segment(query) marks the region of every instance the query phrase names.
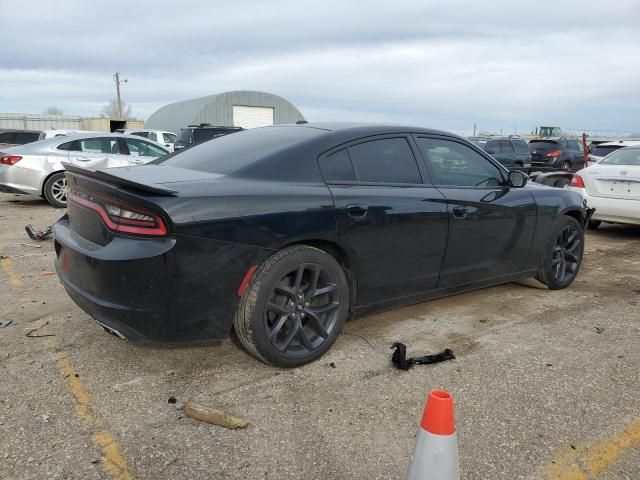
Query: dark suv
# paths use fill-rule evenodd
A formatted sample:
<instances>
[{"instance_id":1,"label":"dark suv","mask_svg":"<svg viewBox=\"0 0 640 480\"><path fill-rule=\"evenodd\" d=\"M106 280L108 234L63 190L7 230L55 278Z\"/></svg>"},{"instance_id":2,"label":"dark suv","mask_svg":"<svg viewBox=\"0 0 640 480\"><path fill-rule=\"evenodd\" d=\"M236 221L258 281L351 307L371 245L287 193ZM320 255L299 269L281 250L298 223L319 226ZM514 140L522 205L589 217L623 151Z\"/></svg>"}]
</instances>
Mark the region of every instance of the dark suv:
<instances>
[{"instance_id":1,"label":"dark suv","mask_svg":"<svg viewBox=\"0 0 640 480\"><path fill-rule=\"evenodd\" d=\"M536 168L539 167L569 170L576 170L584 168L584 156L581 143L577 139L565 138L545 138L531 140L528 146L531 153L532 167Z\"/></svg>"},{"instance_id":2,"label":"dark suv","mask_svg":"<svg viewBox=\"0 0 640 480\"><path fill-rule=\"evenodd\" d=\"M529 168L531 164L531 159L527 143L519 136L513 135L511 136L469 137L470 141L484 150L492 156L504 166L511 169L518 169Z\"/></svg>"},{"instance_id":3,"label":"dark suv","mask_svg":"<svg viewBox=\"0 0 640 480\"><path fill-rule=\"evenodd\" d=\"M207 124L201 124L199 125L189 125L188 127L180 129L174 145L175 152L176 151L222 136L241 131L244 129L240 127L214 126Z\"/></svg>"}]
</instances>

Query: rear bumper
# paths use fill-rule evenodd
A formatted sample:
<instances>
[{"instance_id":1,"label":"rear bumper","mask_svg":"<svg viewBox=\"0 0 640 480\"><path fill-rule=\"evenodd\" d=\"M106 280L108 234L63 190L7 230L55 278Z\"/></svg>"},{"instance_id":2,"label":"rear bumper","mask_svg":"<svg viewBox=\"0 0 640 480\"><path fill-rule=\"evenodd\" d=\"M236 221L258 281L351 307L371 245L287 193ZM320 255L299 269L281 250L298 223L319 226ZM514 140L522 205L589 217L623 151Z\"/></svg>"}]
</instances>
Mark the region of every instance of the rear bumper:
<instances>
[{"instance_id":1,"label":"rear bumper","mask_svg":"<svg viewBox=\"0 0 640 480\"><path fill-rule=\"evenodd\" d=\"M68 294L77 305L100 323L130 340L163 343L191 342L223 339L229 335L238 301L236 292L247 270L271 253L258 248L178 235L171 238L156 238L150 239L116 236L105 246L90 242L70 230L68 219L64 217L54 225L56 258L55 267L59 277Z\"/></svg>"},{"instance_id":2,"label":"rear bumper","mask_svg":"<svg viewBox=\"0 0 640 480\"><path fill-rule=\"evenodd\" d=\"M39 195L42 193L42 183L46 173L38 169L24 168L17 164L15 165L0 165L0 191L7 193L19 193Z\"/></svg>"},{"instance_id":3,"label":"rear bumper","mask_svg":"<svg viewBox=\"0 0 640 480\"><path fill-rule=\"evenodd\" d=\"M593 220L615 223L633 224L640 225L640 201L629 199L622 199L594 196L588 194L585 189L570 187L570 189L580 193L587 203L588 208L595 208L595 212L591 218Z\"/></svg>"}]
</instances>

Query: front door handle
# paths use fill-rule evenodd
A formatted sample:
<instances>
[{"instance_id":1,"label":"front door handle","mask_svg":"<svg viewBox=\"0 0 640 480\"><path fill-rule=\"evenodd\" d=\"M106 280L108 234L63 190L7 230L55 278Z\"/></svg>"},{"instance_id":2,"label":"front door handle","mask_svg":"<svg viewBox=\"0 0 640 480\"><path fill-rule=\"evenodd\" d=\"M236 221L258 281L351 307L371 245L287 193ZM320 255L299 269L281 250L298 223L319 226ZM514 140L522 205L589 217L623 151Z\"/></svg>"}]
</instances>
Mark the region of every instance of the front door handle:
<instances>
[{"instance_id":1,"label":"front door handle","mask_svg":"<svg viewBox=\"0 0 640 480\"><path fill-rule=\"evenodd\" d=\"M359 205L347 205L346 209L347 213L347 215L353 218L360 218L364 217L367 213L367 208L364 207Z\"/></svg>"},{"instance_id":2,"label":"front door handle","mask_svg":"<svg viewBox=\"0 0 640 480\"><path fill-rule=\"evenodd\" d=\"M453 213L454 217L461 219L466 218L471 211L472 210L468 207L464 206L457 206L453 208Z\"/></svg>"}]
</instances>

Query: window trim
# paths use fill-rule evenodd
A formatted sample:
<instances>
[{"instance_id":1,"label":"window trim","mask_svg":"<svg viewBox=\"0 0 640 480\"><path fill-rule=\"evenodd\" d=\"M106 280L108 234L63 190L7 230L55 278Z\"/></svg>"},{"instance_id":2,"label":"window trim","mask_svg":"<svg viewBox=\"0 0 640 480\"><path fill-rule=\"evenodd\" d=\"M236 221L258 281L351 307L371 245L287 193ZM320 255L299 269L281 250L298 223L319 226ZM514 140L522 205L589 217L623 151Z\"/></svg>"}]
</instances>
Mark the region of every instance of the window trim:
<instances>
[{"instance_id":1,"label":"window trim","mask_svg":"<svg viewBox=\"0 0 640 480\"><path fill-rule=\"evenodd\" d=\"M507 182L509 170L480 148L476 146L471 142L454 137L444 135L430 134L413 134L417 147L419 138L451 141L469 147L496 167L502 176L502 184L495 186L471 186L443 185L437 183L437 177L433 171L429 161L425 157L422 153L421 149L418 148L421 157L426 169L428 170L430 176L434 181L433 185L438 188L455 189L493 190L497 188L509 188Z\"/></svg>"},{"instance_id":2,"label":"window trim","mask_svg":"<svg viewBox=\"0 0 640 480\"><path fill-rule=\"evenodd\" d=\"M388 134L371 135L351 140L335 146L321 153L317 158L318 166L325 185L348 186L377 186L400 187L417 187L432 186L431 177L428 170L424 168L419 150L413 138L413 133L392 133ZM367 182L358 180L358 173L351 159L349 148L363 143L392 138L401 138L405 140L409 146L414 158L420 177L421 183L378 182ZM356 177L356 181L337 181L335 180L327 181L321 166L321 161L343 149L345 149L349 158L352 163L352 167Z\"/></svg>"}]
</instances>

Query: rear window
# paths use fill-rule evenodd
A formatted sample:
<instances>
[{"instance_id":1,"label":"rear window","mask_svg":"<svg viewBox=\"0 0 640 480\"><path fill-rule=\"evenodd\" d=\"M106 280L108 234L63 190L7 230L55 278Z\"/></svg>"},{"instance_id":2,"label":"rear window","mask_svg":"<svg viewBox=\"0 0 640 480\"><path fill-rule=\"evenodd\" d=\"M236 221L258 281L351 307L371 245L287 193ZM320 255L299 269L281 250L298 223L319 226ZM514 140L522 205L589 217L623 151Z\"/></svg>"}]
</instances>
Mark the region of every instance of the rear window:
<instances>
[{"instance_id":1,"label":"rear window","mask_svg":"<svg viewBox=\"0 0 640 480\"><path fill-rule=\"evenodd\" d=\"M621 148L611 154L599 162L598 165L619 165L640 166L640 148Z\"/></svg>"},{"instance_id":2,"label":"rear window","mask_svg":"<svg viewBox=\"0 0 640 480\"><path fill-rule=\"evenodd\" d=\"M512 140L512 142L514 146L517 153L528 153L529 151L527 144L524 140Z\"/></svg>"},{"instance_id":3,"label":"rear window","mask_svg":"<svg viewBox=\"0 0 640 480\"><path fill-rule=\"evenodd\" d=\"M187 144L191 143L192 134L192 130L190 129L181 129L177 136L177 137L176 141L180 143Z\"/></svg>"},{"instance_id":4,"label":"rear window","mask_svg":"<svg viewBox=\"0 0 640 480\"><path fill-rule=\"evenodd\" d=\"M531 140L528 145L529 150L547 150L560 147L559 141L543 140Z\"/></svg>"},{"instance_id":5,"label":"rear window","mask_svg":"<svg viewBox=\"0 0 640 480\"><path fill-rule=\"evenodd\" d=\"M603 157L621 148L623 148L623 146L619 145L616 145L612 146L596 146L592 153L593 155Z\"/></svg>"},{"instance_id":6,"label":"rear window","mask_svg":"<svg viewBox=\"0 0 640 480\"><path fill-rule=\"evenodd\" d=\"M228 174L246 167L251 164L268 156L327 132L318 129L299 127L265 127L247 130L218 138L215 142L208 142L195 146L163 159L156 160L155 163L211 173Z\"/></svg>"}]
</instances>

